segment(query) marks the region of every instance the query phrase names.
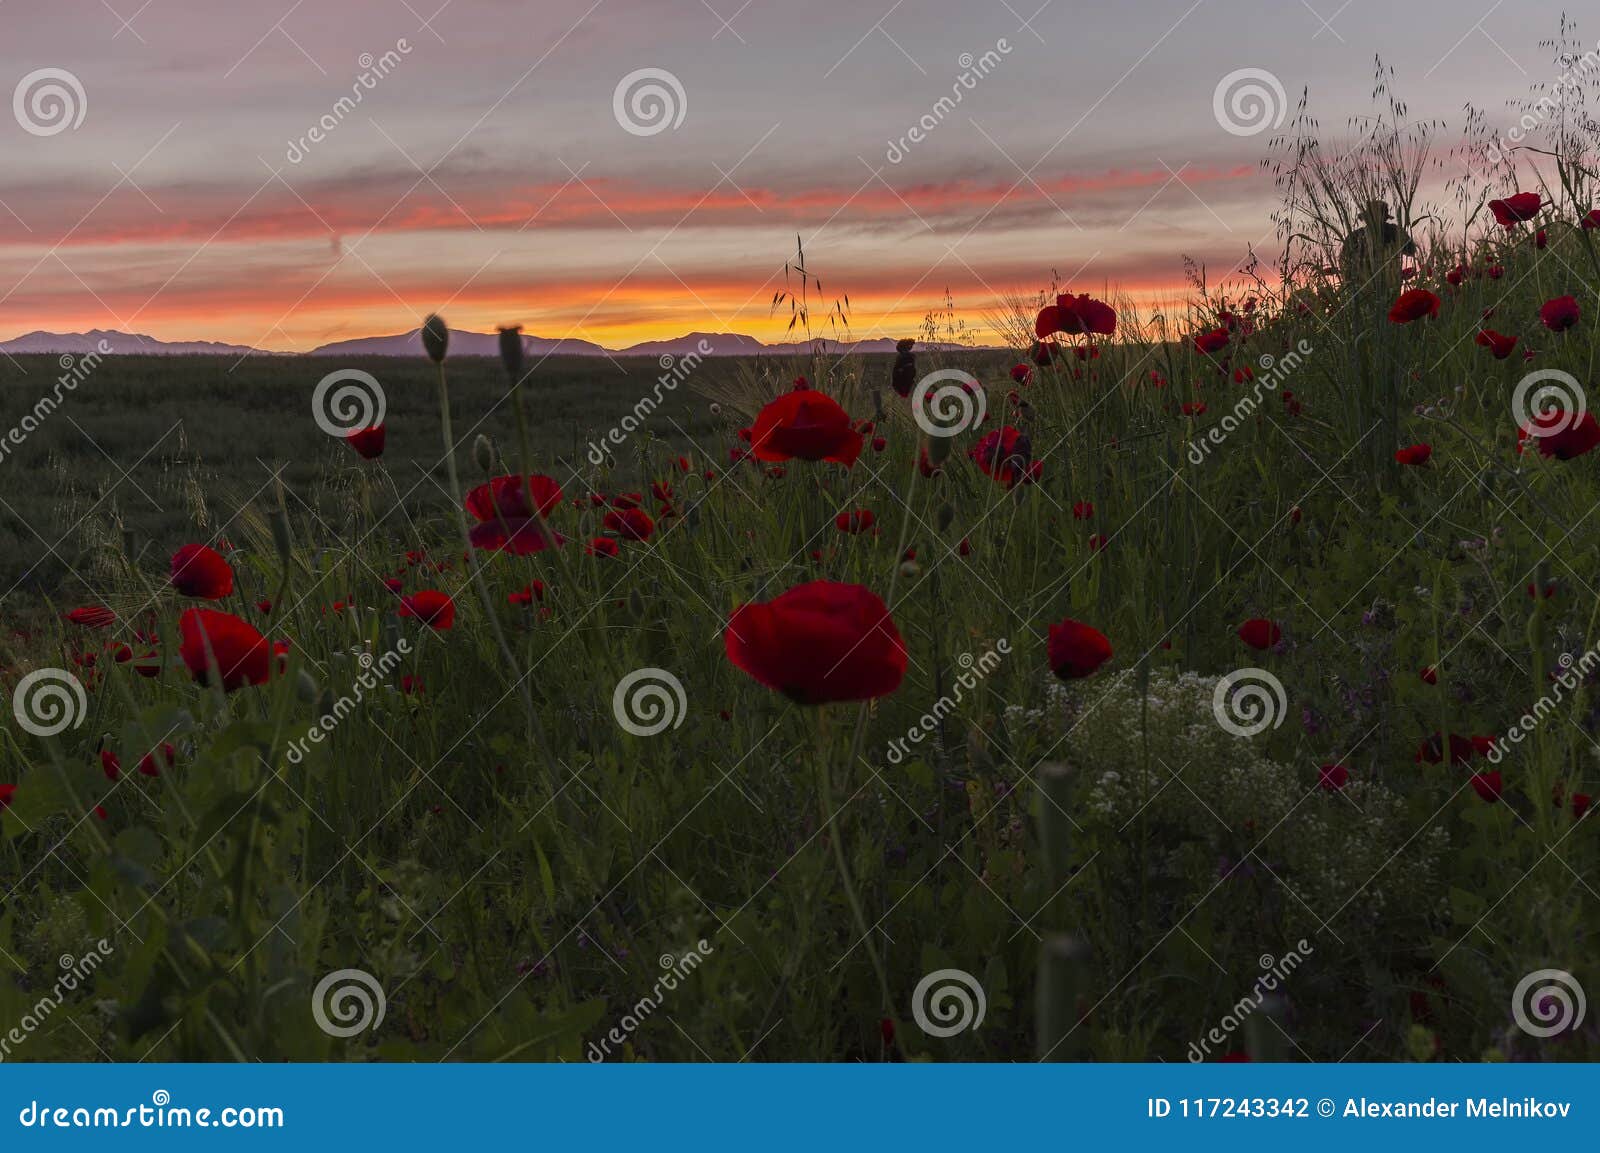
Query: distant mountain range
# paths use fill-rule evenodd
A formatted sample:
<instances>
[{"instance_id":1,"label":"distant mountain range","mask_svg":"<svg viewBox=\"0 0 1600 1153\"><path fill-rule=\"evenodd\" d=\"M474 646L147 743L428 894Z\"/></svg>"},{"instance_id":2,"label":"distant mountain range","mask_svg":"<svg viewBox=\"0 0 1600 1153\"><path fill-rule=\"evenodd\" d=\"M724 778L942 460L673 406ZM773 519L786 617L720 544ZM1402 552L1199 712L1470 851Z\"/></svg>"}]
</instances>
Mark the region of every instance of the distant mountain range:
<instances>
[{"instance_id":1,"label":"distant mountain range","mask_svg":"<svg viewBox=\"0 0 1600 1153\"><path fill-rule=\"evenodd\" d=\"M833 340L765 344L744 334L694 332L672 340L649 341L619 349L608 349L589 341L569 338L555 339L523 335L525 355L534 359L552 355L599 356L683 356L694 352L702 356L803 355L819 344L825 354L894 352L896 341L885 337L846 343ZM0 352L11 355L68 353L81 355L104 348L107 355L301 355L264 353L248 347L214 342L166 342L144 335L94 329L86 333L59 334L37 331L0 343ZM352 339L323 345L303 355L324 357L421 357L420 328L402 334ZM452 330L449 348L451 356L498 356L498 334ZM957 349L965 346L918 343L918 349Z\"/></svg>"}]
</instances>

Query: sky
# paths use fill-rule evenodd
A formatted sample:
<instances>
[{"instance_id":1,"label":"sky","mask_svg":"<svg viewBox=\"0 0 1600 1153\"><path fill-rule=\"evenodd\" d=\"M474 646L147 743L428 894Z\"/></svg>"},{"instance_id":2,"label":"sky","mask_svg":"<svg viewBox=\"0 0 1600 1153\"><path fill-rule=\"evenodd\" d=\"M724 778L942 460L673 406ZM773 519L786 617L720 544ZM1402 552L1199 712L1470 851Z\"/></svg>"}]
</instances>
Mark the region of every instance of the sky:
<instances>
[{"instance_id":1,"label":"sky","mask_svg":"<svg viewBox=\"0 0 1600 1153\"><path fill-rule=\"evenodd\" d=\"M106 328L299 352L339 339L407 331L436 309L455 327L483 331L516 322L538 337L583 337L612 347L704 330L783 339L790 313L771 307L798 242L824 290L813 327L845 292L854 337L913 335L948 295L969 330L986 339L989 316L1006 294L1063 286L1157 300L1179 290L1185 255L1225 272L1254 250L1271 257L1273 186L1260 167L1278 112L1291 117L1303 91L1329 132L1372 110L1373 59L1380 52L1415 118L1442 117L1452 141L1468 101L1510 124L1507 102L1558 73L1541 41L1556 35L1561 5L1540 0L1144 0L1097 4L1036 0L0 0L0 94L12 92L12 115L0 114L0 336ZM1258 82L1266 96L1266 118L1217 107L1216 95Z\"/></svg>"}]
</instances>

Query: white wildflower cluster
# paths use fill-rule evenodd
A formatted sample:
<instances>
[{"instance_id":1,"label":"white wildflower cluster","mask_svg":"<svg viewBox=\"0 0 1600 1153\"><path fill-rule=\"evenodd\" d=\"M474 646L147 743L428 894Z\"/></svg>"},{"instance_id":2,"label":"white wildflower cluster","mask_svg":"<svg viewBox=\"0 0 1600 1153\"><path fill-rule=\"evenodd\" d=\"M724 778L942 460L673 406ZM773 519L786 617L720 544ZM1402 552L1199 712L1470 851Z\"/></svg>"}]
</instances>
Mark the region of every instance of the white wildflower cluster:
<instances>
[{"instance_id":1,"label":"white wildflower cluster","mask_svg":"<svg viewBox=\"0 0 1600 1153\"><path fill-rule=\"evenodd\" d=\"M1085 694L1051 693L1044 707L1007 715L1012 731L1049 744L1062 740L1057 755L1080 773L1082 815L1076 816L1097 848L1114 853L1140 853L1151 880L1172 888L1176 901L1198 900L1226 877L1210 902L1243 911L1267 891L1289 921L1310 932L1339 911L1359 910L1359 916L1341 918L1339 932L1348 938L1347 922L1358 922L1362 932L1374 932L1379 918L1426 916L1437 909L1439 861L1447 845L1444 829L1435 826L1418 835L1401 797L1352 768L1351 778L1338 796L1319 787L1317 764L1286 764L1268 758L1266 741L1235 736L1219 725L1212 706L1218 678L1186 672L1153 674L1144 695L1132 676ZM1143 835L1132 837L1135 822L1143 823Z\"/></svg>"}]
</instances>

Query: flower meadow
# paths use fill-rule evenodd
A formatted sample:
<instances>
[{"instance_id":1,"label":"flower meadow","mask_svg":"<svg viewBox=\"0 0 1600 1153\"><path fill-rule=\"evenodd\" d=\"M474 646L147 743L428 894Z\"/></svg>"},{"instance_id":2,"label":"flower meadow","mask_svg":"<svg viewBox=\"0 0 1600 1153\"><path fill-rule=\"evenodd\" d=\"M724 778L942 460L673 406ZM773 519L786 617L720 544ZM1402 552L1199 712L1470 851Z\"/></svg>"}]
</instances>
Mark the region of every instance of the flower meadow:
<instances>
[{"instance_id":1,"label":"flower meadow","mask_svg":"<svg viewBox=\"0 0 1600 1153\"><path fill-rule=\"evenodd\" d=\"M1429 142L1392 127L1335 156L1295 137L1278 154L1283 264L1194 275L1185 305L1156 311L1084 284L1012 301L994 320L1013 340L1005 355L904 339L896 355L750 359L682 383L700 423L648 419L599 465L550 434L546 396L564 363L529 360L514 328L502 334L500 362L463 367L444 319L430 317L389 417L328 440L307 404L314 372L285 364L281 421L304 423L318 480L269 479L154 542L102 531L86 573L74 566L16 610L3 672L13 714L0 755L0 1031L18 1022L6 1060L1468 1060L1579 1060L1596 1055L1594 926L1600 924L1596 662L1600 427L1585 405L1600 347L1600 199L1577 151L1477 180L1449 214L1412 200ZM408 504L389 457L417 406L437 411L431 505ZM46 997L69 960L97 947L104 959L76 990ZM491 399L451 388L465 371L498 373ZM595 402L580 447L626 415Z\"/></svg>"}]
</instances>

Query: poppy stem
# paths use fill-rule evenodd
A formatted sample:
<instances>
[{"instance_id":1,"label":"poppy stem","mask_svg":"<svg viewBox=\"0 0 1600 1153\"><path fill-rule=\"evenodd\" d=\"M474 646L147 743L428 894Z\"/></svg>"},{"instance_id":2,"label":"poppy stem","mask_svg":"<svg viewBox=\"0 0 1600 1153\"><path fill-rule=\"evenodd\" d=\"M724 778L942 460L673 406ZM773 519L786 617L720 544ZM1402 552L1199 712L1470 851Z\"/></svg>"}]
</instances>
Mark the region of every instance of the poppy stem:
<instances>
[{"instance_id":1,"label":"poppy stem","mask_svg":"<svg viewBox=\"0 0 1600 1153\"><path fill-rule=\"evenodd\" d=\"M438 364L441 427L446 450L445 456L449 489L465 551L465 563L469 576L478 594L494 637L522 699L527 718L530 738L536 740L541 749L546 749L541 725L534 709L527 675L518 675L517 660L506 640L473 548L455 462L455 451L446 374L442 360Z\"/></svg>"}]
</instances>

